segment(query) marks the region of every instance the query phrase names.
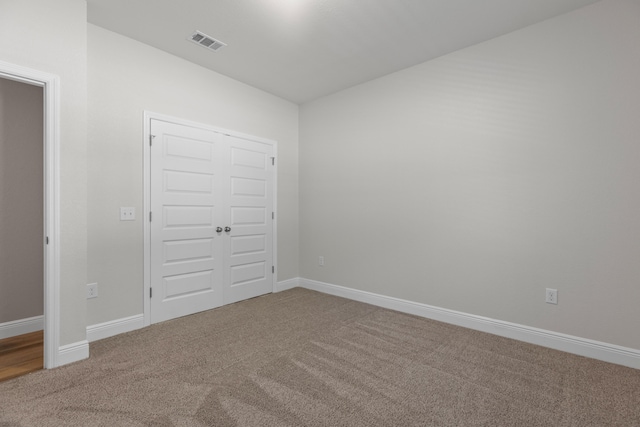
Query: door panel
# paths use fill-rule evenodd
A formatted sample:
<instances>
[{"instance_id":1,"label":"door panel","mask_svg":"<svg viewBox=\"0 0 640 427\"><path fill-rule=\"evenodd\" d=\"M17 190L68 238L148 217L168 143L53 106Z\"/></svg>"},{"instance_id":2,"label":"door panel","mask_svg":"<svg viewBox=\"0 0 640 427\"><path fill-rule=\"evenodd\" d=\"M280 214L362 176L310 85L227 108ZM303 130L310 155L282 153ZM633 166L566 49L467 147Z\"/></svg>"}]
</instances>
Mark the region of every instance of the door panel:
<instances>
[{"instance_id":1,"label":"door panel","mask_svg":"<svg viewBox=\"0 0 640 427\"><path fill-rule=\"evenodd\" d=\"M272 162L273 146L236 137L227 136L230 158L229 187L229 204L228 211L231 230L229 234L229 250L227 254L224 300L226 304L250 298L271 292L273 288L273 275L272 271L273 259L272 249L273 241L273 188L274 178Z\"/></svg>"},{"instance_id":2,"label":"door panel","mask_svg":"<svg viewBox=\"0 0 640 427\"><path fill-rule=\"evenodd\" d=\"M154 323L220 306L223 302L223 236L216 232L216 225L224 221L224 195L221 171L224 167L222 140L217 133L180 125L151 120L151 132L155 137L151 150L151 203L153 216L151 224L151 285L153 292L151 300L151 322Z\"/></svg>"},{"instance_id":3,"label":"door panel","mask_svg":"<svg viewBox=\"0 0 640 427\"><path fill-rule=\"evenodd\" d=\"M266 207L253 207L235 206L231 208L231 224L235 226L242 225L248 225L267 226L267 211Z\"/></svg>"},{"instance_id":4,"label":"door panel","mask_svg":"<svg viewBox=\"0 0 640 427\"><path fill-rule=\"evenodd\" d=\"M192 240L187 240L168 242L164 242L163 261L165 265L168 265L175 262L195 261L196 260L209 259L213 257L213 239L194 239Z\"/></svg>"},{"instance_id":5,"label":"door panel","mask_svg":"<svg viewBox=\"0 0 640 427\"><path fill-rule=\"evenodd\" d=\"M213 178L210 174L182 172L178 171L164 171L164 184L166 193L179 193L184 195L189 193L202 194L213 194Z\"/></svg>"},{"instance_id":6,"label":"door panel","mask_svg":"<svg viewBox=\"0 0 640 427\"><path fill-rule=\"evenodd\" d=\"M166 276L163 278L164 298L165 303L178 297L184 297L189 295L198 294L211 290L214 285L214 278L212 270L205 270L205 271L193 273L180 274L172 276Z\"/></svg>"},{"instance_id":7,"label":"door panel","mask_svg":"<svg viewBox=\"0 0 640 427\"><path fill-rule=\"evenodd\" d=\"M253 254L261 253L262 255L266 250L266 235L262 234L256 235L232 236L230 240L231 245L230 252L230 256L235 256Z\"/></svg>"}]
</instances>

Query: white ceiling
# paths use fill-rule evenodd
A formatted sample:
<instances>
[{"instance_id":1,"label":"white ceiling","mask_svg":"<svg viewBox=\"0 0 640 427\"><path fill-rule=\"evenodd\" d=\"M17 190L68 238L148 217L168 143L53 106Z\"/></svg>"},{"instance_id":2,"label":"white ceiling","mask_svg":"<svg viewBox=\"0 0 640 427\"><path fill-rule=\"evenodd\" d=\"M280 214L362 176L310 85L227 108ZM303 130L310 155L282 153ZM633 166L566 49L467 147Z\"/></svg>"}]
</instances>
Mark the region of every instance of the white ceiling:
<instances>
[{"instance_id":1,"label":"white ceiling","mask_svg":"<svg viewBox=\"0 0 640 427\"><path fill-rule=\"evenodd\" d=\"M222 74L296 103L303 103L507 33L592 3L597 0L87 0L89 22L155 47ZM188 41L187 37L196 29L229 45L216 52L210 51Z\"/></svg>"}]
</instances>

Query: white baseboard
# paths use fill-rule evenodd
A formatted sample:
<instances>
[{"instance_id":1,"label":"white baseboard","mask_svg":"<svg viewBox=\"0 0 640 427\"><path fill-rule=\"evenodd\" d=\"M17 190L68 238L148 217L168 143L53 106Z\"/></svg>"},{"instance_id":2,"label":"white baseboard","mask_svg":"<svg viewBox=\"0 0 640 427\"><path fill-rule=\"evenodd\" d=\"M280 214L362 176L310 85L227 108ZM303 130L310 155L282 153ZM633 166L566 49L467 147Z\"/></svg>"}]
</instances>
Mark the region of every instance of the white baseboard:
<instances>
[{"instance_id":1,"label":"white baseboard","mask_svg":"<svg viewBox=\"0 0 640 427\"><path fill-rule=\"evenodd\" d=\"M640 369L640 350L615 345L555 332L446 309L386 296L307 279L299 278L300 287L370 304L439 321L522 341L578 355L600 360L633 368Z\"/></svg>"},{"instance_id":2,"label":"white baseboard","mask_svg":"<svg viewBox=\"0 0 640 427\"><path fill-rule=\"evenodd\" d=\"M142 314L137 315L89 326L87 328L87 341L92 342L117 335L123 333L143 328L144 326L144 315Z\"/></svg>"},{"instance_id":3,"label":"white baseboard","mask_svg":"<svg viewBox=\"0 0 640 427\"><path fill-rule=\"evenodd\" d=\"M88 341L84 340L79 342L59 347L56 363L56 367L58 367L75 362L89 358L89 345Z\"/></svg>"},{"instance_id":4,"label":"white baseboard","mask_svg":"<svg viewBox=\"0 0 640 427\"><path fill-rule=\"evenodd\" d=\"M2 323L0 325L0 339L3 339L33 332L39 331L44 329L44 316L43 315Z\"/></svg>"},{"instance_id":5,"label":"white baseboard","mask_svg":"<svg viewBox=\"0 0 640 427\"><path fill-rule=\"evenodd\" d=\"M294 288L300 286L300 278L293 278L287 280L281 281L276 284L276 288L274 292L279 292Z\"/></svg>"}]
</instances>

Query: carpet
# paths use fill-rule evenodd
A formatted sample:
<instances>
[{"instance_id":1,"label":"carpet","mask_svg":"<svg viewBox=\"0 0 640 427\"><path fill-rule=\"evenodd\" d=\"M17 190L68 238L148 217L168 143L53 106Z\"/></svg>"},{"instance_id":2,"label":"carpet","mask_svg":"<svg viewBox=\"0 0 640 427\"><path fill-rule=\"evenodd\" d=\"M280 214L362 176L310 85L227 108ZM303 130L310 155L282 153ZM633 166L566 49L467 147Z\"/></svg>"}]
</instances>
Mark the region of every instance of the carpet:
<instances>
[{"instance_id":1,"label":"carpet","mask_svg":"<svg viewBox=\"0 0 640 427\"><path fill-rule=\"evenodd\" d=\"M90 359L0 383L0 426L379 426L640 426L640 371L311 291L297 288L173 320L90 344Z\"/></svg>"}]
</instances>

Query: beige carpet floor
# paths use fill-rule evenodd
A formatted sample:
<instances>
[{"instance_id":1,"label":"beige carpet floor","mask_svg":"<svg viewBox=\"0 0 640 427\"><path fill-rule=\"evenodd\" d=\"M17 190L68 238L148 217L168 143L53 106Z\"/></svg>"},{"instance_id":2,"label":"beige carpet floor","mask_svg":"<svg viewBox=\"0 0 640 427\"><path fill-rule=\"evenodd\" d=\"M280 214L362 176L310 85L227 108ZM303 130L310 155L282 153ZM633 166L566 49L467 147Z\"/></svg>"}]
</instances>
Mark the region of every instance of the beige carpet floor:
<instances>
[{"instance_id":1,"label":"beige carpet floor","mask_svg":"<svg viewBox=\"0 0 640 427\"><path fill-rule=\"evenodd\" d=\"M449 426L640 426L640 371L585 358L302 289L293 289L178 319L92 343L90 360L0 383L0 426Z\"/></svg>"}]
</instances>

